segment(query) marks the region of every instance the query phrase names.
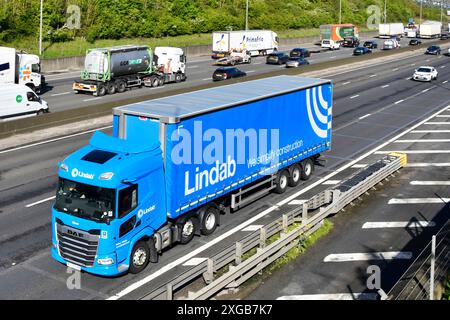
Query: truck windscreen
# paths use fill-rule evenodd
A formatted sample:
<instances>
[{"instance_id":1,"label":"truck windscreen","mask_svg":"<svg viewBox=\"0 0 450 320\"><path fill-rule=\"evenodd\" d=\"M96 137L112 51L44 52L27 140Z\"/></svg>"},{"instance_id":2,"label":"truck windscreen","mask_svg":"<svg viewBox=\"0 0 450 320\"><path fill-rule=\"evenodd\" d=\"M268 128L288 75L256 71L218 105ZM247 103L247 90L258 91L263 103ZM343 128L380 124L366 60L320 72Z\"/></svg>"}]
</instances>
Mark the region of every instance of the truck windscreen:
<instances>
[{"instance_id":1,"label":"truck windscreen","mask_svg":"<svg viewBox=\"0 0 450 320\"><path fill-rule=\"evenodd\" d=\"M114 218L115 196L115 190L85 184L61 178L60 178L56 196L56 201L54 207L55 210L83 218L99 222L105 222Z\"/></svg>"}]
</instances>

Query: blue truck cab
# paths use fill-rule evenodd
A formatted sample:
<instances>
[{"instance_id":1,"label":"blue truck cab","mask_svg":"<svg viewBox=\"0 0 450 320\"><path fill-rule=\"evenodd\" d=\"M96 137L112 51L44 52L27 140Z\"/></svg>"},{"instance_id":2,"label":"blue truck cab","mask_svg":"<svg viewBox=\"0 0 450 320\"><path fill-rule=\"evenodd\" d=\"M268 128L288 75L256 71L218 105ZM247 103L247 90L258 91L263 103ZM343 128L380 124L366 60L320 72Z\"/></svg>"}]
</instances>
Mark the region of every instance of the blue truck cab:
<instances>
[{"instance_id":1,"label":"blue truck cab","mask_svg":"<svg viewBox=\"0 0 450 320\"><path fill-rule=\"evenodd\" d=\"M301 178L308 179L320 154L331 148L332 86L329 80L284 76L280 76L217 87L114 108L112 136L99 131L95 132L87 145L71 154L58 165L59 180L52 212L52 257L67 266L97 275L114 276L127 272L138 273L150 262L156 263L163 250L176 243L187 244L196 234L210 235L219 224L221 213L237 209L271 191L282 193L290 186L296 186Z\"/></svg>"}]
</instances>

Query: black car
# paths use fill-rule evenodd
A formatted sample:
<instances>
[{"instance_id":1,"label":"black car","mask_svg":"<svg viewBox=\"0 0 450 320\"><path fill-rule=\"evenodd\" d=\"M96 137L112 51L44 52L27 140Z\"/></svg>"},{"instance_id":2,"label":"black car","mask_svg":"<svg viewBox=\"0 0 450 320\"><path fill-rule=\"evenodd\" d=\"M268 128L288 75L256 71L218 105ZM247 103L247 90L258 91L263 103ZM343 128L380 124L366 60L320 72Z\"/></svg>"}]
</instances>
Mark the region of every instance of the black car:
<instances>
[{"instance_id":1,"label":"black car","mask_svg":"<svg viewBox=\"0 0 450 320\"><path fill-rule=\"evenodd\" d=\"M428 47L425 53L426 54L438 55L441 54L441 48L439 46L433 45L429 47Z\"/></svg>"},{"instance_id":2,"label":"black car","mask_svg":"<svg viewBox=\"0 0 450 320\"><path fill-rule=\"evenodd\" d=\"M416 39L412 39L411 41L410 39L409 45L413 46L416 45L420 45L422 42L420 40Z\"/></svg>"},{"instance_id":3,"label":"black car","mask_svg":"<svg viewBox=\"0 0 450 320\"><path fill-rule=\"evenodd\" d=\"M377 42L373 41L365 41L363 45L365 48L374 49L378 48L378 46Z\"/></svg>"},{"instance_id":4,"label":"black car","mask_svg":"<svg viewBox=\"0 0 450 320\"><path fill-rule=\"evenodd\" d=\"M290 57L286 53L278 52L276 53L272 53L267 56L266 61L267 64L277 64L279 65L284 64L288 61Z\"/></svg>"},{"instance_id":5,"label":"black car","mask_svg":"<svg viewBox=\"0 0 450 320\"><path fill-rule=\"evenodd\" d=\"M246 76L246 73L242 71L235 67L222 67L215 70L212 76L213 81L219 81L234 78Z\"/></svg>"},{"instance_id":6,"label":"black car","mask_svg":"<svg viewBox=\"0 0 450 320\"><path fill-rule=\"evenodd\" d=\"M442 33L440 37L440 40L448 40L450 36L450 34L448 33Z\"/></svg>"},{"instance_id":7,"label":"black car","mask_svg":"<svg viewBox=\"0 0 450 320\"><path fill-rule=\"evenodd\" d=\"M310 54L309 50L302 48L295 48L290 51L290 57L301 57L305 58L310 57L311 53Z\"/></svg>"},{"instance_id":8,"label":"black car","mask_svg":"<svg viewBox=\"0 0 450 320\"><path fill-rule=\"evenodd\" d=\"M360 43L358 38L353 36L351 37L345 37L342 44L343 47L358 47Z\"/></svg>"},{"instance_id":9,"label":"black car","mask_svg":"<svg viewBox=\"0 0 450 320\"><path fill-rule=\"evenodd\" d=\"M364 47L358 47L354 49L353 54L354 55L361 55L368 54L372 53L372 50L368 48Z\"/></svg>"}]
</instances>

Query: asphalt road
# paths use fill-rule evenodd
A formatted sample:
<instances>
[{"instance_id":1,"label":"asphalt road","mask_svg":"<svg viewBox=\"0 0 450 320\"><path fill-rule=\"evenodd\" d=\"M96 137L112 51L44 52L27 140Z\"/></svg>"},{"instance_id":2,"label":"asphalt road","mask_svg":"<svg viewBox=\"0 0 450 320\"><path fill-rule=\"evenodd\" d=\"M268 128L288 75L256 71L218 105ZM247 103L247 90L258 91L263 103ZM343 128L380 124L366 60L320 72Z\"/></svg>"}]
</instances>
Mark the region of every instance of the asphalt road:
<instances>
[{"instance_id":1,"label":"asphalt road","mask_svg":"<svg viewBox=\"0 0 450 320\"><path fill-rule=\"evenodd\" d=\"M217 66L213 66L214 61L209 56L205 57L197 57L192 59L187 62L187 69L186 73L188 78L185 82L179 83L170 83L161 87L151 88L146 87L133 89L120 94L108 95L101 97L96 97L86 93L78 94L73 93L72 88L73 81L79 81L79 76L80 72L74 72L50 75L46 75L46 80L49 84L42 94L42 98L47 101L52 112L54 112L92 105L146 95L151 91L160 92L167 92L175 89L191 87L207 83L212 81L212 75ZM239 65L237 67L251 75L261 74L280 69L285 68L285 66L269 65L265 63L265 57L256 57L252 59L252 63ZM308 59L311 64L314 64L326 61L337 60L351 56L354 48L341 48L340 50L315 53ZM313 50L318 50L321 48L311 43L300 45ZM288 53L293 47L281 47L280 50ZM407 46L409 39L405 38L401 41L403 46ZM381 48L383 39L371 39L377 42ZM424 43L431 40L423 40Z\"/></svg>"},{"instance_id":2,"label":"asphalt road","mask_svg":"<svg viewBox=\"0 0 450 320\"><path fill-rule=\"evenodd\" d=\"M90 135L78 136L29 148L0 153L0 288L9 288L0 292L0 299L79 299L106 298L114 295L118 298L136 298L142 296L149 287L183 270L182 262L188 260L193 252L200 256L222 249L246 233L239 228L249 223L262 224L272 220L291 206L286 202L277 211L269 209L284 199L299 197L306 199L327 187L319 179L340 168L357 157L385 141L390 137L430 114L450 104L450 62L450 57L417 55L403 60L337 75L328 75L334 81L333 150L325 155L328 160L325 168L317 168L315 177L282 195L271 194L239 211L222 217L220 228L211 237L197 237L186 246L178 245L162 254L159 265L151 265L140 275L127 275L112 279L98 277L82 273L81 289L69 290L65 284L69 276L64 266L52 260L50 256L50 209L57 182L56 172L57 162L87 142ZM438 80L432 83L419 83L409 80L415 66L430 64L438 68L440 75ZM359 225L341 223L332 232L345 231L350 235L350 227L355 227L354 237L359 237ZM339 174L348 175L357 170L350 167ZM129 286L141 281L135 290L130 290ZM318 266L324 254L316 256ZM449 162L439 158L436 162ZM364 241L362 237L354 242ZM218 244L212 245L215 238ZM313 271L315 265L309 265ZM278 296L285 294L280 291Z\"/></svg>"}]
</instances>

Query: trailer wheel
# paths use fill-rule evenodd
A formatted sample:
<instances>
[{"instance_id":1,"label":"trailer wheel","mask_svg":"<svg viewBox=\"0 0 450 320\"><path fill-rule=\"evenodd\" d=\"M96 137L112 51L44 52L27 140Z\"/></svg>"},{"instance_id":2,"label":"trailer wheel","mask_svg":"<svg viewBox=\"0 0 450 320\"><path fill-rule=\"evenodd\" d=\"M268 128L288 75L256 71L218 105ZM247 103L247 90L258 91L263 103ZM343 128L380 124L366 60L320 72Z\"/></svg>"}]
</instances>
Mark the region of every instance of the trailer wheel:
<instances>
[{"instance_id":1,"label":"trailer wheel","mask_svg":"<svg viewBox=\"0 0 450 320\"><path fill-rule=\"evenodd\" d=\"M289 175L287 170L283 170L279 172L277 177L276 180L276 188L274 189L276 193L281 194L285 192L287 190L288 186Z\"/></svg>"},{"instance_id":2,"label":"trailer wheel","mask_svg":"<svg viewBox=\"0 0 450 320\"><path fill-rule=\"evenodd\" d=\"M291 187L294 187L298 185L300 181L301 177L301 168L298 164L294 164L291 168L291 173L288 181L288 185Z\"/></svg>"},{"instance_id":3,"label":"trailer wheel","mask_svg":"<svg viewBox=\"0 0 450 320\"><path fill-rule=\"evenodd\" d=\"M107 88L108 95L109 94L115 94L117 89L115 83L108 83Z\"/></svg>"},{"instance_id":4,"label":"trailer wheel","mask_svg":"<svg viewBox=\"0 0 450 320\"><path fill-rule=\"evenodd\" d=\"M134 274L141 272L147 265L149 262L150 254L150 250L147 243L141 239L134 247L130 257L130 266L129 271Z\"/></svg>"},{"instance_id":5,"label":"trailer wheel","mask_svg":"<svg viewBox=\"0 0 450 320\"><path fill-rule=\"evenodd\" d=\"M100 83L97 87L97 96L103 96L105 95L107 90L106 89L105 85L101 84Z\"/></svg>"},{"instance_id":6,"label":"trailer wheel","mask_svg":"<svg viewBox=\"0 0 450 320\"><path fill-rule=\"evenodd\" d=\"M250 64L251 64L251 58L249 56L247 63Z\"/></svg>"},{"instance_id":7,"label":"trailer wheel","mask_svg":"<svg viewBox=\"0 0 450 320\"><path fill-rule=\"evenodd\" d=\"M126 89L126 85L124 81L120 80L116 82L117 92L119 93L123 93Z\"/></svg>"},{"instance_id":8,"label":"trailer wheel","mask_svg":"<svg viewBox=\"0 0 450 320\"><path fill-rule=\"evenodd\" d=\"M217 208L213 205L211 205L205 208L204 207L204 212L200 211L199 214L200 219L201 217L201 234L205 235L209 235L213 233L216 229L218 224L218 220L219 212Z\"/></svg>"},{"instance_id":9,"label":"trailer wheel","mask_svg":"<svg viewBox=\"0 0 450 320\"><path fill-rule=\"evenodd\" d=\"M180 243L185 244L186 244L191 241L194 236L195 232L195 223L193 217L189 217L182 223L179 226L181 230L180 241Z\"/></svg>"},{"instance_id":10,"label":"trailer wheel","mask_svg":"<svg viewBox=\"0 0 450 320\"><path fill-rule=\"evenodd\" d=\"M311 159L306 159L301 162L302 169L301 174L301 179L304 180L308 180L311 176L314 170L314 165Z\"/></svg>"}]
</instances>

